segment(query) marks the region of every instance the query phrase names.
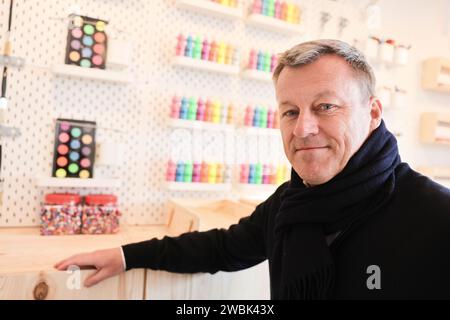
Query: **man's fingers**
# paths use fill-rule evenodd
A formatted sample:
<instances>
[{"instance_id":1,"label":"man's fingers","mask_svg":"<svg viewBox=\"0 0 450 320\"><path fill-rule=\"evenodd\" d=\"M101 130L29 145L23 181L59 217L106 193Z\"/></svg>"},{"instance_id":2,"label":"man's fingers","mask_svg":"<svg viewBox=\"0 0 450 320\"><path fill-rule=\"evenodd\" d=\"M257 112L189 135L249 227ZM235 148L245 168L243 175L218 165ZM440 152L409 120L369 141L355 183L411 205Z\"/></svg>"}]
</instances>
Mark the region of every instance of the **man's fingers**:
<instances>
[{"instance_id":1,"label":"man's fingers","mask_svg":"<svg viewBox=\"0 0 450 320\"><path fill-rule=\"evenodd\" d=\"M78 254L80 255L75 255L55 264L55 268L61 271L66 270L69 266L74 265L81 267L84 266L95 266L95 264L93 260L92 259L92 255L90 254Z\"/></svg>"},{"instance_id":2,"label":"man's fingers","mask_svg":"<svg viewBox=\"0 0 450 320\"><path fill-rule=\"evenodd\" d=\"M87 277L84 283L85 286L88 287L95 285L105 279L111 276L110 272L105 268L103 268L101 269Z\"/></svg>"}]
</instances>

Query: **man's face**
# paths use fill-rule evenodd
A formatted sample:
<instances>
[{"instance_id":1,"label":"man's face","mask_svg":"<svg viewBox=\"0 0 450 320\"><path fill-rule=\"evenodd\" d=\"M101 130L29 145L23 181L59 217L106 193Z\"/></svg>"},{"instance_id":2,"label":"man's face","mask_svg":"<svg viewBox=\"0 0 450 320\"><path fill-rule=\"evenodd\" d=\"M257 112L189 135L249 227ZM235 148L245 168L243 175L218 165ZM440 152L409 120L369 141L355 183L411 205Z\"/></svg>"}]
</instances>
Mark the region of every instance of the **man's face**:
<instances>
[{"instance_id":1,"label":"man's face","mask_svg":"<svg viewBox=\"0 0 450 320\"><path fill-rule=\"evenodd\" d=\"M342 171L352 156L360 147L368 136L379 124L381 117L381 105L378 101L368 97L362 93L361 87L352 69L343 58L335 55L324 55L311 64L299 67L286 67L281 71L276 86L276 92L279 109L281 131L285 152L293 168L302 179L312 185L324 184Z\"/></svg>"}]
</instances>

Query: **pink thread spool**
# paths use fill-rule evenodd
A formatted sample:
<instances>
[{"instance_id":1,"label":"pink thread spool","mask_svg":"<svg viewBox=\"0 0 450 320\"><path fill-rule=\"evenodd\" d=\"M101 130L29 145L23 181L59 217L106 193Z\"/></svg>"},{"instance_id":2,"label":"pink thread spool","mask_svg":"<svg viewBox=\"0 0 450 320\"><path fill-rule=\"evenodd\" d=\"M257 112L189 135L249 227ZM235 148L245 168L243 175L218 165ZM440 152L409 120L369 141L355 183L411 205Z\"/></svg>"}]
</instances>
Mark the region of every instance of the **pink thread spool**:
<instances>
[{"instance_id":1,"label":"pink thread spool","mask_svg":"<svg viewBox=\"0 0 450 320\"><path fill-rule=\"evenodd\" d=\"M209 43L207 39L206 38L203 42L202 47L202 60L209 60L210 50L211 48Z\"/></svg>"},{"instance_id":2,"label":"pink thread spool","mask_svg":"<svg viewBox=\"0 0 450 320\"><path fill-rule=\"evenodd\" d=\"M261 13L262 7L262 0L254 0L252 9L252 13L257 14L261 14L262 12Z\"/></svg>"},{"instance_id":3,"label":"pink thread spool","mask_svg":"<svg viewBox=\"0 0 450 320\"><path fill-rule=\"evenodd\" d=\"M247 106L245 113L244 124L246 126L252 126L253 122L254 111L252 107L251 106Z\"/></svg>"},{"instance_id":4,"label":"pink thread spool","mask_svg":"<svg viewBox=\"0 0 450 320\"><path fill-rule=\"evenodd\" d=\"M248 183L249 169L249 165L247 164L241 164L240 181L240 183Z\"/></svg>"},{"instance_id":5,"label":"pink thread spool","mask_svg":"<svg viewBox=\"0 0 450 320\"><path fill-rule=\"evenodd\" d=\"M180 33L177 38L176 55L179 56L184 56L186 44L185 37Z\"/></svg>"},{"instance_id":6,"label":"pink thread spool","mask_svg":"<svg viewBox=\"0 0 450 320\"><path fill-rule=\"evenodd\" d=\"M270 166L266 164L264 164L263 167L263 178L262 180L263 184L270 184Z\"/></svg>"},{"instance_id":7,"label":"pink thread spool","mask_svg":"<svg viewBox=\"0 0 450 320\"><path fill-rule=\"evenodd\" d=\"M176 119L180 118L179 117L180 107L180 101L181 101L179 97L178 96L174 96L172 99L171 110L170 117Z\"/></svg>"},{"instance_id":8,"label":"pink thread spool","mask_svg":"<svg viewBox=\"0 0 450 320\"><path fill-rule=\"evenodd\" d=\"M196 120L200 121L204 121L205 113L205 101L201 98L199 98L198 102L198 106L197 111Z\"/></svg>"},{"instance_id":9,"label":"pink thread spool","mask_svg":"<svg viewBox=\"0 0 450 320\"><path fill-rule=\"evenodd\" d=\"M275 5L275 18L280 19L281 19L281 2L278 0L276 0Z\"/></svg>"},{"instance_id":10,"label":"pink thread spool","mask_svg":"<svg viewBox=\"0 0 450 320\"><path fill-rule=\"evenodd\" d=\"M276 67L278 62L278 58L276 54L272 54L271 61L271 67L270 69L272 73L274 71Z\"/></svg>"},{"instance_id":11,"label":"pink thread spool","mask_svg":"<svg viewBox=\"0 0 450 320\"><path fill-rule=\"evenodd\" d=\"M268 110L267 119L267 128L274 128L274 116L275 114L273 110L271 109Z\"/></svg>"},{"instance_id":12,"label":"pink thread spool","mask_svg":"<svg viewBox=\"0 0 450 320\"><path fill-rule=\"evenodd\" d=\"M256 70L257 66L257 59L256 52L253 48L250 52L249 58L248 69L252 70Z\"/></svg>"},{"instance_id":13,"label":"pink thread spool","mask_svg":"<svg viewBox=\"0 0 450 320\"><path fill-rule=\"evenodd\" d=\"M175 181L176 173L176 164L171 160L170 159L167 166L166 179L168 181Z\"/></svg>"},{"instance_id":14,"label":"pink thread spool","mask_svg":"<svg viewBox=\"0 0 450 320\"><path fill-rule=\"evenodd\" d=\"M200 182L201 180L201 163L195 162L194 161L193 168L193 172L192 181L195 182Z\"/></svg>"}]
</instances>

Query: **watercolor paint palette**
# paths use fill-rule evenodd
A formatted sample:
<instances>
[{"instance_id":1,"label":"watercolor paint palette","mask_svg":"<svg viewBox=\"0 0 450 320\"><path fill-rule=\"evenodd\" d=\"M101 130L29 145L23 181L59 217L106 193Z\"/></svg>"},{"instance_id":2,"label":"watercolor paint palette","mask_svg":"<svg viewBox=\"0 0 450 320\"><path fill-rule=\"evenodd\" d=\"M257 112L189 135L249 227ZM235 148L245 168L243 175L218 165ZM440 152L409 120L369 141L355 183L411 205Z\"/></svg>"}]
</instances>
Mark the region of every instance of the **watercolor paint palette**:
<instances>
[{"instance_id":1,"label":"watercolor paint palette","mask_svg":"<svg viewBox=\"0 0 450 320\"><path fill-rule=\"evenodd\" d=\"M52 176L60 178L92 178L95 156L95 140L96 122L65 119L57 119L56 123L54 153Z\"/></svg>"},{"instance_id":2,"label":"watercolor paint palette","mask_svg":"<svg viewBox=\"0 0 450 320\"><path fill-rule=\"evenodd\" d=\"M65 60L65 64L75 65L87 68L94 68L105 69L105 62L107 54L107 37L105 30L107 23L106 21L72 14L70 17L70 21L67 39L66 55Z\"/></svg>"}]
</instances>

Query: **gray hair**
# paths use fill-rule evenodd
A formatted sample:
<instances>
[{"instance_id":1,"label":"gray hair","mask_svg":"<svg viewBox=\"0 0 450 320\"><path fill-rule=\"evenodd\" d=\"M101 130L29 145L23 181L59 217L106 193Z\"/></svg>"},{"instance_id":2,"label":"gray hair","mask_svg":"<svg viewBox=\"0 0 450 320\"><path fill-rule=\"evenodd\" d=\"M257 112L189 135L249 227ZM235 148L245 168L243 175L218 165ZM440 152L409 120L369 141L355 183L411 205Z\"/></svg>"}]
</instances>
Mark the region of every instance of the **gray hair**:
<instances>
[{"instance_id":1,"label":"gray hair","mask_svg":"<svg viewBox=\"0 0 450 320\"><path fill-rule=\"evenodd\" d=\"M359 50L345 42L337 40L324 39L301 43L282 53L279 58L277 68L274 70L273 77L275 85L281 72L286 66L293 67L299 67L310 64L319 59L321 56L329 54L334 54L341 57L351 66L355 73L357 78L361 81L361 85L364 93L366 93L369 97L375 95L376 80L372 68L368 63L364 56Z\"/></svg>"}]
</instances>

